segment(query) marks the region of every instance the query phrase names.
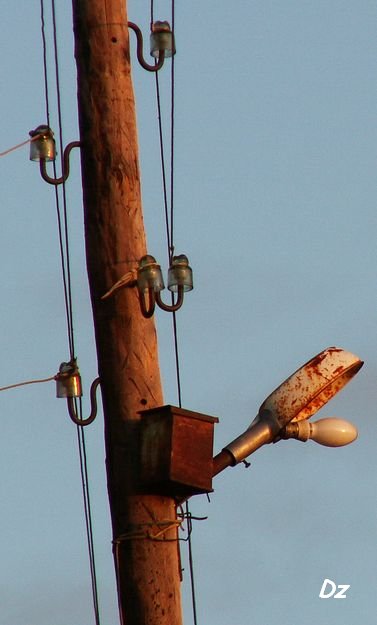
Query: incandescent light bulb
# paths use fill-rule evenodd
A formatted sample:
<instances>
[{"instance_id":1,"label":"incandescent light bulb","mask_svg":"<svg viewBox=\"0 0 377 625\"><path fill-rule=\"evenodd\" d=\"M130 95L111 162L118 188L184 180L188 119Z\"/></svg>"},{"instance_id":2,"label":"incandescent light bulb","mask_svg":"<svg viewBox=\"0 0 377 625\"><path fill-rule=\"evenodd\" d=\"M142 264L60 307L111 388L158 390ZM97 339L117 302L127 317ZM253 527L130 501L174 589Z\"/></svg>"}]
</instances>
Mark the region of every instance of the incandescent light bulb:
<instances>
[{"instance_id":1,"label":"incandescent light bulb","mask_svg":"<svg viewBox=\"0 0 377 625\"><path fill-rule=\"evenodd\" d=\"M336 447L346 445L352 443L357 438L358 434L357 428L351 423L343 419L331 417L329 418L324 418L312 423L309 423L311 432L310 433L310 438L319 444L331 447Z\"/></svg>"},{"instance_id":2,"label":"incandescent light bulb","mask_svg":"<svg viewBox=\"0 0 377 625\"><path fill-rule=\"evenodd\" d=\"M304 442L310 439L324 446L335 447L343 446L351 443L357 438L358 434L357 428L351 423L343 419L331 417L321 419L315 422L303 421L295 423L291 423L286 426L284 433L283 438L295 438Z\"/></svg>"}]
</instances>

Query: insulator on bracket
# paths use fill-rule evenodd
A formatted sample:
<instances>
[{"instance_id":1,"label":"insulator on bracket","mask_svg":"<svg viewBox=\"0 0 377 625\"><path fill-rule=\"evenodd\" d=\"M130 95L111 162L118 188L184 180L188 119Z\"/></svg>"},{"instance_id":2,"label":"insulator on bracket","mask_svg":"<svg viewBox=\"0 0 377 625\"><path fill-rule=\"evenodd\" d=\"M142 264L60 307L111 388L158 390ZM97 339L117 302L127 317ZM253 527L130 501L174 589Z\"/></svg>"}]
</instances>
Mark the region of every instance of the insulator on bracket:
<instances>
[{"instance_id":1,"label":"insulator on bracket","mask_svg":"<svg viewBox=\"0 0 377 625\"><path fill-rule=\"evenodd\" d=\"M152 31L150 37L150 53L152 57L158 58L163 50L165 57L166 58L172 57L176 53L175 47L174 36L169 24L167 21L157 21L152 24Z\"/></svg>"},{"instance_id":2,"label":"insulator on bracket","mask_svg":"<svg viewBox=\"0 0 377 625\"><path fill-rule=\"evenodd\" d=\"M46 161L54 161L56 157L56 146L52 130L46 125L39 125L36 129L29 132L29 136L31 137L30 148L30 160L39 162L42 158Z\"/></svg>"},{"instance_id":3,"label":"insulator on bracket","mask_svg":"<svg viewBox=\"0 0 377 625\"><path fill-rule=\"evenodd\" d=\"M59 398L77 398L82 396L82 390L81 377L75 360L72 362L62 362L59 368L59 373L55 376L56 384L56 396Z\"/></svg>"}]
</instances>

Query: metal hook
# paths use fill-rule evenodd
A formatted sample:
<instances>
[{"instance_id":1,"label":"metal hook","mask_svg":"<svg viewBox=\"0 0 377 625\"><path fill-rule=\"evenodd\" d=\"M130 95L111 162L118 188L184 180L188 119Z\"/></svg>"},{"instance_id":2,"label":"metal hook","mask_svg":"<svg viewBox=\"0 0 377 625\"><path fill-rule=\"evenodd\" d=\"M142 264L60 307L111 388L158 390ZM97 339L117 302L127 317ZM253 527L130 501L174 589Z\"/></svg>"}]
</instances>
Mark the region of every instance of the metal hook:
<instances>
[{"instance_id":1,"label":"metal hook","mask_svg":"<svg viewBox=\"0 0 377 625\"><path fill-rule=\"evenodd\" d=\"M169 305L165 304L162 300L159 292L155 292L155 297L157 305L163 310L169 312L175 312L180 309L183 303L184 297L184 289L183 285L178 285L178 296L177 300L175 304Z\"/></svg>"},{"instance_id":2,"label":"metal hook","mask_svg":"<svg viewBox=\"0 0 377 625\"><path fill-rule=\"evenodd\" d=\"M80 426L84 426L88 425L92 423L96 417L97 413L97 407L96 392L97 388L100 383L100 378L98 377L93 381L90 389L90 393L91 411L89 417L85 419L81 419L77 414L75 401L75 397L67 397L67 402L69 415L71 419L76 425Z\"/></svg>"},{"instance_id":3,"label":"metal hook","mask_svg":"<svg viewBox=\"0 0 377 625\"><path fill-rule=\"evenodd\" d=\"M149 318L153 316L155 309L156 298L156 294L154 291L153 287L148 287L148 307L146 301L146 295L143 291L139 291L139 301L142 314L145 318Z\"/></svg>"},{"instance_id":4,"label":"metal hook","mask_svg":"<svg viewBox=\"0 0 377 625\"><path fill-rule=\"evenodd\" d=\"M137 40L137 57L140 64L144 69L151 72L155 72L159 70L163 65L165 58L165 50L159 50L158 58L158 62L154 65L148 64L145 60L143 54L143 37L142 33L140 29L136 24L132 22L128 22L128 27L132 29L135 32Z\"/></svg>"},{"instance_id":5,"label":"metal hook","mask_svg":"<svg viewBox=\"0 0 377 625\"><path fill-rule=\"evenodd\" d=\"M46 158L40 157L40 172L43 180L52 185L56 186L61 184L65 182L69 175L70 171L70 167L69 158L71 150L76 147L81 147L81 142L75 141L68 144L65 149L63 155L63 170L61 178L53 178L48 175L46 167Z\"/></svg>"},{"instance_id":6,"label":"metal hook","mask_svg":"<svg viewBox=\"0 0 377 625\"><path fill-rule=\"evenodd\" d=\"M184 288L181 284L178 287L178 296L177 300L175 304L169 305L165 304L162 300L159 291L154 291L153 287L148 287L148 299L149 301L147 306L146 299L146 295L143 291L139 291L139 297L141 312L145 318L149 318L153 316L155 309L155 305L157 304L159 308L167 312L175 312L180 309L183 303L184 297Z\"/></svg>"}]
</instances>

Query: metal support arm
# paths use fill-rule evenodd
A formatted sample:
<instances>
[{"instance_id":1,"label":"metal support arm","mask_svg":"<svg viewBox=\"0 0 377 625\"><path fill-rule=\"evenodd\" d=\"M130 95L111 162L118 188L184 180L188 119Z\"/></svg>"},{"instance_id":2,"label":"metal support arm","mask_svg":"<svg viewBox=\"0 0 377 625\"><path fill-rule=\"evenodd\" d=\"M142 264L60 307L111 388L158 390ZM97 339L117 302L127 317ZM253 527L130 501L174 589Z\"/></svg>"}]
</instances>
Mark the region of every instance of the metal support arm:
<instances>
[{"instance_id":1,"label":"metal support arm","mask_svg":"<svg viewBox=\"0 0 377 625\"><path fill-rule=\"evenodd\" d=\"M137 39L137 57L140 64L144 69L150 72L157 72L163 65L165 58L165 50L160 50L157 63L153 65L147 63L144 58L143 53L143 37L142 33L140 29L136 24L132 22L128 22L128 27L134 31Z\"/></svg>"},{"instance_id":2,"label":"metal support arm","mask_svg":"<svg viewBox=\"0 0 377 625\"><path fill-rule=\"evenodd\" d=\"M97 388L100 383L100 378L98 377L93 381L91 386L90 393L91 411L89 417L85 419L81 419L77 414L75 400L72 396L67 398L68 411L71 419L75 424L80 426L84 426L88 425L92 423L96 417L97 413L97 407L96 392Z\"/></svg>"},{"instance_id":3,"label":"metal support arm","mask_svg":"<svg viewBox=\"0 0 377 625\"><path fill-rule=\"evenodd\" d=\"M49 176L47 172L46 165L46 158L40 158L40 172L42 177L44 181L52 185L56 186L61 184L65 182L69 175L70 171L70 167L69 158L71 150L76 147L81 147L81 143L79 141L75 141L68 144L65 149L63 155L63 170L61 178L54 178Z\"/></svg>"}]
</instances>

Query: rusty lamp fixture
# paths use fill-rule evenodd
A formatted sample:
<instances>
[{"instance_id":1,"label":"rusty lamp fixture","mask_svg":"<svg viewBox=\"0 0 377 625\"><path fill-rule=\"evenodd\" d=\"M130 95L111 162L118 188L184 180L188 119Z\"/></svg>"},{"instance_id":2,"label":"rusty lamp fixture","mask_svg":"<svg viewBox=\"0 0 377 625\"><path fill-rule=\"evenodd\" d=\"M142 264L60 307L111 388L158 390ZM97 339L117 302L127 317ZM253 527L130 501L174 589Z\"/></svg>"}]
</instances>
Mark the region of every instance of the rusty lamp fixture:
<instances>
[{"instance_id":1,"label":"rusty lamp fixture","mask_svg":"<svg viewBox=\"0 0 377 625\"><path fill-rule=\"evenodd\" d=\"M31 138L30 149L30 160L35 161L39 161L40 165L40 172L43 179L48 183L55 186L62 184L67 180L70 172L70 166L69 161L70 153L73 148L82 146L79 141L75 141L68 144L64 150L63 157L63 169L62 176L58 178L49 177L46 167L46 162L54 162L56 158L56 148L53 131L46 125L39 125L36 129L29 132Z\"/></svg>"},{"instance_id":2,"label":"rusty lamp fixture","mask_svg":"<svg viewBox=\"0 0 377 625\"><path fill-rule=\"evenodd\" d=\"M151 56L157 59L156 63L153 65L146 62L143 55L143 36L139 27L134 22L128 22L128 27L135 32L137 40L137 57L140 64L144 69L150 72L156 72L163 66L165 58L173 56L176 52L175 47L174 37L169 24L167 21L157 21L151 24L150 45L150 52Z\"/></svg>"},{"instance_id":3,"label":"rusty lamp fixture","mask_svg":"<svg viewBox=\"0 0 377 625\"><path fill-rule=\"evenodd\" d=\"M230 443L213 458L213 429L219 418L197 413L172 406L163 406L141 412L141 463L140 472L146 491L171 495L181 502L192 495L212 491L212 478L224 469L242 462L262 445L288 438L295 438L302 441L310 439L327 446L341 446L351 443L357 436L357 430L352 424L340 419L330 418L311 423L306 421L313 415L347 384L364 364L358 357L340 348L330 347L313 358L288 378L268 396L261 406L257 416L246 431Z\"/></svg>"},{"instance_id":4,"label":"rusty lamp fixture","mask_svg":"<svg viewBox=\"0 0 377 625\"><path fill-rule=\"evenodd\" d=\"M356 356L340 348L330 347L313 358L283 382L262 404L256 417L245 432L230 443L214 458L213 476L229 466L233 466L243 461L255 451L265 444L289 438L295 438L302 441L313 440L323 445L334 447L349 444L357 437L357 429L350 423L341 419L332 418L322 419L313 423L306 422L315 413L349 382L362 366L363 362Z\"/></svg>"},{"instance_id":5,"label":"rusty lamp fixture","mask_svg":"<svg viewBox=\"0 0 377 625\"><path fill-rule=\"evenodd\" d=\"M137 272L137 285L141 310L144 317L148 318L152 316L154 312L156 303L163 310L169 312L174 312L181 308L184 298L184 293L193 289L193 283L192 270L189 264L187 256L183 255L173 256L168 273L168 289L173 293L177 293L177 300L169 306L162 301L160 293L165 287L160 265L156 261L154 257L150 255L143 256L140 261Z\"/></svg>"}]
</instances>

